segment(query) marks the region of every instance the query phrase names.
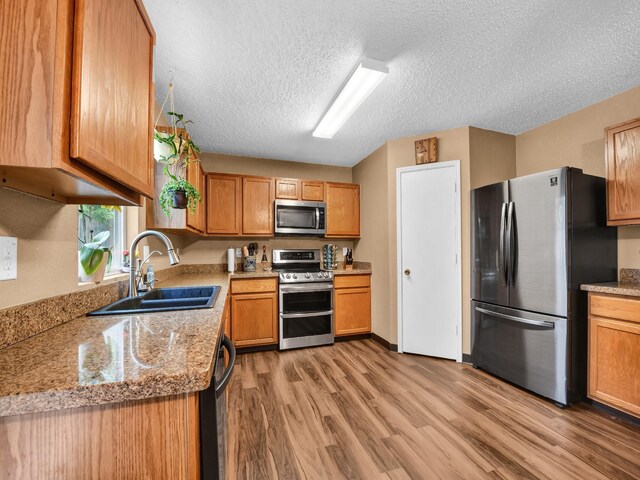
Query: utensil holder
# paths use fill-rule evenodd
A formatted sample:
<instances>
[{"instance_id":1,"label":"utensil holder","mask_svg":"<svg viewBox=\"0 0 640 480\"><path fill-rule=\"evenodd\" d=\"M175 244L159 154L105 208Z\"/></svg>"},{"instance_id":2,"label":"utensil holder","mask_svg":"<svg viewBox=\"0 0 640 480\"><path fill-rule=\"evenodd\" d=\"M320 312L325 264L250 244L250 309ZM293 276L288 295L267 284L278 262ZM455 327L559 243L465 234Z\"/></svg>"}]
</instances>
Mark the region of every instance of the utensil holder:
<instances>
[{"instance_id":1,"label":"utensil holder","mask_svg":"<svg viewBox=\"0 0 640 480\"><path fill-rule=\"evenodd\" d=\"M255 272L256 270L256 256L245 256L247 257L243 257L243 270L246 272Z\"/></svg>"}]
</instances>

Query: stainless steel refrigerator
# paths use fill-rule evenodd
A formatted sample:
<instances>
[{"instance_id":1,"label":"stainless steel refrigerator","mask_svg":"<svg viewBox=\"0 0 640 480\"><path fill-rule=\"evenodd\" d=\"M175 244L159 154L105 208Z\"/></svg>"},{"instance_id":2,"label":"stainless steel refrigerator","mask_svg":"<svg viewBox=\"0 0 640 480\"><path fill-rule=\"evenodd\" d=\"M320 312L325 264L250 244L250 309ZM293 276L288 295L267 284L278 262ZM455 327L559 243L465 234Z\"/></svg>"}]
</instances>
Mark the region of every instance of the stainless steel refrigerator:
<instances>
[{"instance_id":1,"label":"stainless steel refrigerator","mask_svg":"<svg viewBox=\"0 0 640 480\"><path fill-rule=\"evenodd\" d=\"M565 167L559 169L517 178L473 190L471 194L471 248L472 272L471 299L472 347L471 360L473 365L563 405L579 401L586 396L587 362L587 295L579 289L581 283L615 281L617 277L617 229L606 226L606 188L604 179L584 174L580 169Z\"/></svg>"}]
</instances>

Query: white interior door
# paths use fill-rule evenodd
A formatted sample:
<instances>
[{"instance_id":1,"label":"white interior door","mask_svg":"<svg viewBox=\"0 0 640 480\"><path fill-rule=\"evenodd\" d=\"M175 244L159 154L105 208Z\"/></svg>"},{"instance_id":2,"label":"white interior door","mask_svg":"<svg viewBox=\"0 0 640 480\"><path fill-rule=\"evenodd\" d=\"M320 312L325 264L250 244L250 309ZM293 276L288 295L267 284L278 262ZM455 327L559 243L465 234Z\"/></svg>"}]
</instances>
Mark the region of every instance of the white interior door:
<instances>
[{"instance_id":1,"label":"white interior door","mask_svg":"<svg viewBox=\"0 0 640 480\"><path fill-rule=\"evenodd\" d=\"M399 350L405 352L461 360L461 344L459 336L461 329L461 290L459 258L460 254L459 161L451 161L438 164L398 169L398 218Z\"/></svg>"}]
</instances>

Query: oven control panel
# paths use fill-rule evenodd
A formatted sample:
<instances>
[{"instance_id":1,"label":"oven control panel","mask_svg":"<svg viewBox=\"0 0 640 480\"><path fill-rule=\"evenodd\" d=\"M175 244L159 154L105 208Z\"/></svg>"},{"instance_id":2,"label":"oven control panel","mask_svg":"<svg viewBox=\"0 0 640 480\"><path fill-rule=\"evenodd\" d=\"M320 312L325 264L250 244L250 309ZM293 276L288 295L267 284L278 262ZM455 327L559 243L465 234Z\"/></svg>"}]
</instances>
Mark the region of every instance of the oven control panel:
<instances>
[{"instance_id":1,"label":"oven control panel","mask_svg":"<svg viewBox=\"0 0 640 480\"><path fill-rule=\"evenodd\" d=\"M329 282L333 282L333 272L323 271L318 271L314 272L279 272L279 283L283 283L287 284L294 283Z\"/></svg>"}]
</instances>

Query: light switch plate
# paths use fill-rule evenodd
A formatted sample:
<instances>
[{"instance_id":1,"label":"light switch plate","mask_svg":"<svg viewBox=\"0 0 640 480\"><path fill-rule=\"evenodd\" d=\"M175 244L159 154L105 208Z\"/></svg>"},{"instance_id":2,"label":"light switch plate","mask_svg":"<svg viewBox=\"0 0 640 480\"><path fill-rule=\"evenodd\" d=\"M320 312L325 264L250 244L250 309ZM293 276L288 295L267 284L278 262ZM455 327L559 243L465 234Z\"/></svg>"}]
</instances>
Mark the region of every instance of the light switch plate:
<instances>
[{"instance_id":1,"label":"light switch plate","mask_svg":"<svg viewBox=\"0 0 640 480\"><path fill-rule=\"evenodd\" d=\"M17 237L0 237L0 281L9 280L17 279Z\"/></svg>"}]
</instances>

